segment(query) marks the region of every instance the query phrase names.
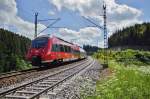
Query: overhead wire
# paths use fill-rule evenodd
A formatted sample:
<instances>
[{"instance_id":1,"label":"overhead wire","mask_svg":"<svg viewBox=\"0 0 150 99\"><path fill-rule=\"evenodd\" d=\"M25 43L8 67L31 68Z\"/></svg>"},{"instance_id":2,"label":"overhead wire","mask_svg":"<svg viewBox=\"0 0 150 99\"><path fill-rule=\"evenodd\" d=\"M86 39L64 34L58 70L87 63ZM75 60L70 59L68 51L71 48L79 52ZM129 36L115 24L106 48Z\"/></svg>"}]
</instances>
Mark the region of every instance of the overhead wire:
<instances>
[{"instance_id":1,"label":"overhead wire","mask_svg":"<svg viewBox=\"0 0 150 99\"><path fill-rule=\"evenodd\" d=\"M39 32L38 35L44 31L52 26L61 19L59 18L57 19L46 27L46 28Z\"/></svg>"}]
</instances>

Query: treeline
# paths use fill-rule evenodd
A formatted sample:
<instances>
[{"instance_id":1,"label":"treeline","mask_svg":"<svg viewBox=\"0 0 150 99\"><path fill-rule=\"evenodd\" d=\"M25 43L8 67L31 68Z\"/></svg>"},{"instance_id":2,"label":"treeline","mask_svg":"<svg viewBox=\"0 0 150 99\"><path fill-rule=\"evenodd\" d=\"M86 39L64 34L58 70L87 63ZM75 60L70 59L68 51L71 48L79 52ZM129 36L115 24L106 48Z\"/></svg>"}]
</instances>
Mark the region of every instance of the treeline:
<instances>
[{"instance_id":1,"label":"treeline","mask_svg":"<svg viewBox=\"0 0 150 99\"><path fill-rule=\"evenodd\" d=\"M1 29L0 30L0 72L7 72L13 70L19 70L23 69L28 68L29 64L26 63L24 59L25 59L25 55L29 46L31 42L31 40L27 38L14 33L7 30Z\"/></svg>"},{"instance_id":2,"label":"treeline","mask_svg":"<svg viewBox=\"0 0 150 99\"><path fill-rule=\"evenodd\" d=\"M83 45L83 49L87 52L88 55L91 55L99 50L99 49L101 49L96 46L87 45Z\"/></svg>"},{"instance_id":3,"label":"treeline","mask_svg":"<svg viewBox=\"0 0 150 99\"><path fill-rule=\"evenodd\" d=\"M111 36L110 37L108 41L109 43L109 47L125 46L150 46L150 23L145 23L141 24L137 24L133 26L128 27L121 30L119 30Z\"/></svg>"}]
</instances>

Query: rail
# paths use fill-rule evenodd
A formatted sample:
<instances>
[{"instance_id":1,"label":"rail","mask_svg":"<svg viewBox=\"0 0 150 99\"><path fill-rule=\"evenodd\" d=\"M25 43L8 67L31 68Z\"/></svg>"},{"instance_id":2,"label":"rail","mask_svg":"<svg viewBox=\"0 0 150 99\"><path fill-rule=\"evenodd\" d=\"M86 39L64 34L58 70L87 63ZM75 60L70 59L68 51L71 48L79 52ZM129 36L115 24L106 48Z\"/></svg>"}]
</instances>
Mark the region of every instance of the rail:
<instances>
[{"instance_id":1,"label":"rail","mask_svg":"<svg viewBox=\"0 0 150 99\"><path fill-rule=\"evenodd\" d=\"M49 77L50 77L54 76L63 72L74 68L81 65L87 61L89 60L84 60L83 62L78 64L79 65L76 65L73 67L62 70L59 71L55 73L42 78L35 80L30 82L16 87L5 91L0 93L1 98L2 97L6 95L11 93L12 92L16 92L14 91L18 90L22 88L25 88L26 86L31 85L35 83L43 80ZM53 84L53 86L54 86L54 85ZM42 92L43 92L43 91L42 90Z\"/></svg>"},{"instance_id":2,"label":"rail","mask_svg":"<svg viewBox=\"0 0 150 99\"><path fill-rule=\"evenodd\" d=\"M33 99L40 96L42 94L46 92L51 89L52 89L56 86L57 86L61 83L62 83L67 80L71 77L75 75L87 67L83 67L83 68L78 71L77 71L74 73L66 77L62 80L54 84L48 88L42 91L37 94L36 94L28 99ZM90 64L93 64L94 62L93 60L93 62L88 65L92 66Z\"/></svg>"}]
</instances>

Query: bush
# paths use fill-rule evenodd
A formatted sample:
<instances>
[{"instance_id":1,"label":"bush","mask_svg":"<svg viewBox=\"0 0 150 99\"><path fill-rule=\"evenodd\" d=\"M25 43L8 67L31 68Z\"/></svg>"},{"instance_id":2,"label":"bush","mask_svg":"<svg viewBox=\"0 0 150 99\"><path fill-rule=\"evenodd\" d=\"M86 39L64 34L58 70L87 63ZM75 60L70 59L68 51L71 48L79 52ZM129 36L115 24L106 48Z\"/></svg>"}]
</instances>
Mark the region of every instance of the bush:
<instances>
[{"instance_id":1,"label":"bush","mask_svg":"<svg viewBox=\"0 0 150 99\"><path fill-rule=\"evenodd\" d=\"M8 72L13 71L22 70L32 68L32 67L29 63L24 60L23 59L21 56L18 56L14 54L9 55L5 54L1 55L0 56L1 56L0 65L0 73L4 72Z\"/></svg>"},{"instance_id":2,"label":"bush","mask_svg":"<svg viewBox=\"0 0 150 99\"><path fill-rule=\"evenodd\" d=\"M22 59L17 58L16 61L16 69L19 70L23 70L32 68L32 65L26 62Z\"/></svg>"}]
</instances>

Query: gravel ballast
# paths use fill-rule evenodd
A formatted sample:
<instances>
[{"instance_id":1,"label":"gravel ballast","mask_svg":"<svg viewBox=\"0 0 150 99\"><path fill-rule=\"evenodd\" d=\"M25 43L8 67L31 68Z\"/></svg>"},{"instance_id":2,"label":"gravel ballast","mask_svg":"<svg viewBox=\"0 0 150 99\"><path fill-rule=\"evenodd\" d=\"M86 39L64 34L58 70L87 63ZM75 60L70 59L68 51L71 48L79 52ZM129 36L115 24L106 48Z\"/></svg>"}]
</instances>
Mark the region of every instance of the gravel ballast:
<instances>
[{"instance_id":1,"label":"gravel ballast","mask_svg":"<svg viewBox=\"0 0 150 99\"><path fill-rule=\"evenodd\" d=\"M99 64L98 61L95 61L95 62L92 66L88 67L77 75L72 78L68 81L64 83L59 87L59 92L58 89L54 89L54 93L56 94L54 98L52 95L51 96L50 94L49 99L81 99L81 96L83 99L86 95L87 96L93 95L96 89L96 81L99 80L100 74L101 69L102 71L102 65Z\"/></svg>"}]
</instances>

